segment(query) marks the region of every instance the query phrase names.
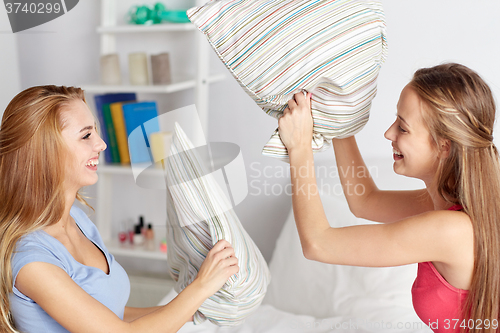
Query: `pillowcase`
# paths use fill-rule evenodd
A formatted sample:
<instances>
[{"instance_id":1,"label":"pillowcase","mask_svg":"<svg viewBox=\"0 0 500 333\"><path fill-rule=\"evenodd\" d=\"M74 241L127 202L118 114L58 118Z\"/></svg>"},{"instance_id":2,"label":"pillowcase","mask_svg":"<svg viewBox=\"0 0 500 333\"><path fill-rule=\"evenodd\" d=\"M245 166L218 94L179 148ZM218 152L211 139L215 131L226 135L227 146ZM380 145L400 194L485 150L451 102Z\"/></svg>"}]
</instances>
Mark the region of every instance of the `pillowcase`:
<instances>
[{"instance_id":1,"label":"pillowcase","mask_svg":"<svg viewBox=\"0 0 500 333\"><path fill-rule=\"evenodd\" d=\"M231 277L219 291L205 301L194 315L194 323L198 324L207 319L218 326L236 326L256 310L264 298L270 279L270 275L266 262L258 248L243 228L231 205L216 181L212 173L208 173L202 159L179 125L175 123L175 132L170 149L170 155L166 163L167 197L167 238L168 256L167 260L172 277L176 281L175 290L178 293L194 280L201 265L209 251L218 240L225 239L232 245L239 262L239 272Z\"/></svg>"},{"instance_id":2,"label":"pillowcase","mask_svg":"<svg viewBox=\"0 0 500 333\"><path fill-rule=\"evenodd\" d=\"M354 0L213 0L204 5L188 10L188 17L206 37L219 57L242 87L266 113L276 118L280 116L295 93L305 91L312 92L313 134L312 147L314 151L322 151L329 147L332 138L340 138L355 135L368 121L371 102L376 93L376 79L387 52L384 12L379 1ZM287 152L276 131L263 149L263 154L287 160Z\"/></svg>"}]
</instances>

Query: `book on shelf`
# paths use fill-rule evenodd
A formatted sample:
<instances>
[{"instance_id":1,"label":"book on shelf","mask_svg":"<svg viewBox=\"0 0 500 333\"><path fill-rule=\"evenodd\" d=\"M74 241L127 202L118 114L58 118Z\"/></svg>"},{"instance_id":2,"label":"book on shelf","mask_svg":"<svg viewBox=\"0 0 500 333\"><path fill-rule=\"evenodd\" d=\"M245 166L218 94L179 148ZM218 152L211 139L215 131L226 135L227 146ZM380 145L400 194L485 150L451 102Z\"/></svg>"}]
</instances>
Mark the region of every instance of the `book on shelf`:
<instances>
[{"instance_id":1,"label":"book on shelf","mask_svg":"<svg viewBox=\"0 0 500 333\"><path fill-rule=\"evenodd\" d=\"M162 131L160 132L152 133L149 138L149 141L154 162L158 168L163 168L162 161L167 158L168 158L173 135L173 132L168 132Z\"/></svg>"},{"instance_id":2,"label":"book on shelf","mask_svg":"<svg viewBox=\"0 0 500 333\"><path fill-rule=\"evenodd\" d=\"M118 148L114 127L109 107L110 103L129 101L136 101L136 93L112 93L108 94L96 95L94 96L96 111L101 127L101 136L109 148L104 151L106 163L120 163Z\"/></svg>"},{"instance_id":3,"label":"book on shelf","mask_svg":"<svg viewBox=\"0 0 500 333\"><path fill-rule=\"evenodd\" d=\"M125 125L125 121L123 112L122 108L125 103L123 102L119 102L115 103L111 103L110 107L112 119L114 126L120 159L120 163L123 165L127 165L130 164L130 158L128 145L127 141L127 131Z\"/></svg>"},{"instance_id":4,"label":"book on shelf","mask_svg":"<svg viewBox=\"0 0 500 333\"><path fill-rule=\"evenodd\" d=\"M120 159L117 140L116 137L115 128L112 119L110 105L112 103L105 103L102 107L102 114L106 124L105 128L107 137L109 141L107 150L111 153L111 163L120 163Z\"/></svg>"},{"instance_id":5,"label":"book on shelf","mask_svg":"<svg viewBox=\"0 0 500 333\"><path fill-rule=\"evenodd\" d=\"M160 132L158 117L157 105L155 101L142 101L144 102L127 103L122 105L123 114L128 140L128 147L130 155L130 161L133 163L145 163L154 161L151 150L150 137L152 133Z\"/></svg>"}]
</instances>

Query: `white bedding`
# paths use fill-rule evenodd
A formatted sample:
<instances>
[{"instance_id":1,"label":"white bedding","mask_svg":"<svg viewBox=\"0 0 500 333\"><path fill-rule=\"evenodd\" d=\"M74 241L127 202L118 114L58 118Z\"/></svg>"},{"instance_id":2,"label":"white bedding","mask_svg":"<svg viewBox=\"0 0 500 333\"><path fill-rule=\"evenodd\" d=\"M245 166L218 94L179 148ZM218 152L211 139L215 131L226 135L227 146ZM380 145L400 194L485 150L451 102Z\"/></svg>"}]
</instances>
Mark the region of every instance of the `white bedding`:
<instances>
[{"instance_id":1,"label":"white bedding","mask_svg":"<svg viewBox=\"0 0 500 333\"><path fill-rule=\"evenodd\" d=\"M416 275L416 265L386 268L367 268L324 264L307 260L303 256L292 212L289 212L288 218L277 241L273 256L269 266L272 277L267 294L260 308L241 325L233 328L221 328L209 323L198 325L186 323L179 332L183 333L212 332L251 333L326 332L336 331L348 332L432 332L414 313L411 301L411 286ZM338 180L328 172L328 178L318 177L318 185L331 184L321 195L326 215L332 226L340 226L367 223L371 222L356 218L350 213L343 194L335 190ZM366 164L372 167L372 175L381 189L409 189L422 187L421 183L393 174L391 160L376 160ZM176 295L174 291L164 298L161 304L165 304ZM327 161L326 165L330 167L334 161Z\"/></svg>"},{"instance_id":2,"label":"white bedding","mask_svg":"<svg viewBox=\"0 0 500 333\"><path fill-rule=\"evenodd\" d=\"M420 321L411 322L407 321L389 322L382 321L372 322L361 319L352 317L343 317L339 316L320 319L306 315L298 315L279 310L268 304L264 304L240 326L231 328L223 327L219 327L209 322L205 322L199 325L195 325L191 322L184 325L178 332L181 333L288 333L292 332L303 333L345 332L360 333L389 332L399 332L432 333L430 329ZM398 325L403 328L398 330ZM407 324L407 330L403 327Z\"/></svg>"}]
</instances>

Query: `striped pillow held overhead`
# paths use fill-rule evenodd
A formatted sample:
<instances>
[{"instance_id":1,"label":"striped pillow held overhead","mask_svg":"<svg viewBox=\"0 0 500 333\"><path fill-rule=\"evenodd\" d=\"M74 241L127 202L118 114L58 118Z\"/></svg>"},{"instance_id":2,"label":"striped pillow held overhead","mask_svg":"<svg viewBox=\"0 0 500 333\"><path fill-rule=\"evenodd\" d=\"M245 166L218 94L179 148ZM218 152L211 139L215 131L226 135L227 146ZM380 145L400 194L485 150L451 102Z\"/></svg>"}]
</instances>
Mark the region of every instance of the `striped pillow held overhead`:
<instances>
[{"instance_id":1,"label":"striped pillow held overhead","mask_svg":"<svg viewBox=\"0 0 500 333\"><path fill-rule=\"evenodd\" d=\"M301 91L312 92L312 110L314 122L312 146L314 151L322 151L330 146L332 138L340 138L353 135L363 128L368 120L372 100L376 93L376 81L381 66L387 54L384 13L380 1L352 0L212 0L203 6L190 9L188 15L190 19L206 37L217 54L243 88L265 112L278 119L294 94ZM287 160L287 152L276 131L263 149L263 154Z\"/></svg>"},{"instance_id":2,"label":"striped pillow held overhead","mask_svg":"<svg viewBox=\"0 0 500 333\"><path fill-rule=\"evenodd\" d=\"M256 310L264 298L270 279L270 274L266 262L257 246L243 228L233 209L212 174L207 172L208 168L178 124L175 123L175 132L170 149L170 155L166 164L167 196L167 231L168 261L170 272L176 282L175 289L178 293L194 280L210 249L221 239L227 240L233 246L240 269L238 273L232 276L221 289L203 303L194 316L195 325L207 319L218 326L236 326Z\"/></svg>"}]
</instances>

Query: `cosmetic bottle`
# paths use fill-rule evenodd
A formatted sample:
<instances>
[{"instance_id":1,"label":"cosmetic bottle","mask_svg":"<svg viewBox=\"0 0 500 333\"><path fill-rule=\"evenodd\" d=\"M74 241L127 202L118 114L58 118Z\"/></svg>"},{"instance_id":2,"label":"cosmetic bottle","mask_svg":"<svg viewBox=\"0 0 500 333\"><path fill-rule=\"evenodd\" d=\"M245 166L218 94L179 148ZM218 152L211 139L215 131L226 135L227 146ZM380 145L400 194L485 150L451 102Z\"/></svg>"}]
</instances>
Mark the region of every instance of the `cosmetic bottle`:
<instances>
[{"instance_id":1,"label":"cosmetic bottle","mask_svg":"<svg viewBox=\"0 0 500 333\"><path fill-rule=\"evenodd\" d=\"M134 238L135 232L134 228L131 227L128 232L128 236L130 244L134 244Z\"/></svg>"},{"instance_id":2,"label":"cosmetic bottle","mask_svg":"<svg viewBox=\"0 0 500 333\"><path fill-rule=\"evenodd\" d=\"M128 239L131 246L132 244L133 246L134 242L135 227L133 219L128 219L127 221L127 225Z\"/></svg>"},{"instance_id":3,"label":"cosmetic bottle","mask_svg":"<svg viewBox=\"0 0 500 333\"><path fill-rule=\"evenodd\" d=\"M126 228L124 221L120 226L120 231L118 234L118 238L121 245L124 245L127 240L128 236Z\"/></svg>"},{"instance_id":4,"label":"cosmetic bottle","mask_svg":"<svg viewBox=\"0 0 500 333\"><path fill-rule=\"evenodd\" d=\"M127 238L127 233L122 231L120 232L119 232L118 236L120 244L124 244L126 242Z\"/></svg>"},{"instance_id":5,"label":"cosmetic bottle","mask_svg":"<svg viewBox=\"0 0 500 333\"><path fill-rule=\"evenodd\" d=\"M140 225L136 225L135 228L135 232L133 238L133 242L135 246L142 246L144 243L144 238L141 232L141 227Z\"/></svg>"},{"instance_id":6,"label":"cosmetic bottle","mask_svg":"<svg viewBox=\"0 0 500 333\"><path fill-rule=\"evenodd\" d=\"M146 249L152 251L154 251L155 247L155 237L153 228L151 223L149 223L145 233L145 237Z\"/></svg>"},{"instance_id":7,"label":"cosmetic bottle","mask_svg":"<svg viewBox=\"0 0 500 333\"><path fill-rule=\"evenodd\" d=\"M167 251L167 243L165 238L161 240L160 245L160 251L164 253L168 252Z\"/></svg>"},{"instance_id":8,"label":"cosmetic bottle","mask_svg":"<svg viewBox=\"0 0 500 333\"><path fill-rule=\"evenodd\" d=\"M141 216L139 216L139 224L141 232L144 238L146 231L144 220L144 218L141 214Z\"/></svg>"}]
</instances>

